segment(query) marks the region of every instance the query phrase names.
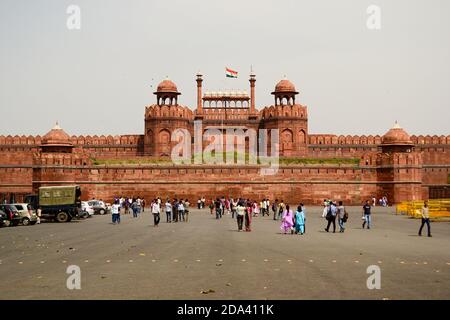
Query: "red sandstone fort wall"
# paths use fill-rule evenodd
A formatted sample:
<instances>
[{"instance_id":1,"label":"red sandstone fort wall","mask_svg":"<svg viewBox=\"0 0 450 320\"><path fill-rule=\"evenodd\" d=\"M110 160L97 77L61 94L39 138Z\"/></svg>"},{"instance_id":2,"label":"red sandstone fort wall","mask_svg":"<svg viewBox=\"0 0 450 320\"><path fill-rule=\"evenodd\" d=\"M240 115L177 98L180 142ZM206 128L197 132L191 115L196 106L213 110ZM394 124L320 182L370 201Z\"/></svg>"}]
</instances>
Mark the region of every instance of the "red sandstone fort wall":
<instances>
[{"instance_id":1,"label":"red sandstone fort wall","mask_svg":"<svg viewBox=\"0 0 450 320\"><path fill-rule=\"evenodd\" d=\"M255 199L266 197L283 199L294 204L300 201L307 203L319 204L327 197L352 203L359 204L364 200L377 195L376 170L345 167L290 167L280 168L278 174L273 176L261 176L258 167L236 167L232 168L220 167L176 167L172 166L160 167L155 166L111 167L90 166L83 168L63 168L51 167L43 168L39 184L44 185L75 183L82 186L84 199L95 197L110 201L115 196L122 195L133 196L142 196L148 199L158 196L182 197L195 200L201 196L212 197L223 196L242 196Z\"/></svg>"}]
</instances>

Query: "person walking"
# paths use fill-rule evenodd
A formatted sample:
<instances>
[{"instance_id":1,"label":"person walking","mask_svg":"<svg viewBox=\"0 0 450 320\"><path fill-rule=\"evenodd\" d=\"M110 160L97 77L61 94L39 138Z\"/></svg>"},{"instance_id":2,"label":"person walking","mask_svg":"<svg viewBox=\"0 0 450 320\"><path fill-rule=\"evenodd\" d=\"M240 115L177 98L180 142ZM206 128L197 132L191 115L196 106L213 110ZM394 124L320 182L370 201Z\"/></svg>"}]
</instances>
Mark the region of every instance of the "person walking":
<instances>
[{"instance_id":1,"label":"person walking","mask_svg":"<svg viewBox=\"0 0 450 320\"><path fill-rule=\"evenodd\" d=\"M131 207L133 215L133 218L137 218L137 207L138 205L136 200L132 202Z\"/></svg>"},{"instance_id":2,"label":"person walking","mask_svg":"<svg viewBox=\"0 0 450 320\"><path fill-rule=\"evenodd\" d=\"M333 233L335 233L336 229L336 221L337 209L335 203L334 204L331 200L330 203L326 218L327 218L328 222L327 226L325 229L326 232L329 232L329 228L332 223L333 225Z\"/></svg>"},{"instance_id":3,"label":"person walking","mask_svg":"<svg viewBox=\"0 0 450 320\"><path fill-rule=\"evenodd\" d=\"M253 216L258 217L260 212L260 208L257 202L258 201L254 201L252 206L253 212Z\"/></svg>"},{"instance_id":4,"label":"person walking","mask_svg":"<svg viewBox=\"0 0 450 320\"><path fill-rule=\"evenodd\" d=\"M251 231L252 213L252 208L251 203L247 198L247 204L245 218L245 231L249 232Z\"/></svg>"},{"instance_id":5,"label":"person walking","mask_svg":"<svg viewBox=\"0 0 450 320\"><path fill-rule=\"evenodd\" d=\"M183 221L184 223L185 219L185 211L184 204L182 199L181 198L178 204L178 217L180 218L178 218L180 222Z\"/></svg>"},{"instance_id":6,"label":"person walking","mask_svg":"<svg viewBox=\"0 0 450 320\"><path fill-rule=\"evenodd\" d=\"M306 209L303 203L300 203L300 205L304 218L305 221L306 219ZM306 233L306 223L304 223L303 228L303 233Z\"/></svg>"},{"instance_id":7,"label":"person walking","mask_svg":"<svg viewBox=\"0 0 450 320\"><path fill-rule=\"evenodd\" d=\"M277 220L277 216L278 204L278 199L275 199L274 203L272 204L273 220Z\"/></svg>"},{"instance_id":8,"label":"person walking","mask_svg":"<svg viewBox=\"0 0 450 320\"><path fill-rule=\"evenodd\" d=\"M153 203L152 204L152 213L154 217L154 225L156 228L159 224L160 220L160 206L157 199L154 199Z\"/></svg>"},{"instance_id":9,"label":"person walking","mask_svg":"<svg viewBox=\"0 0 450 320\"><path fill-rule=\"evenodd\" d=\"M236 215L237 219L238 229L239 232L242 231L243 227L243 223L245 214L246 213L246 209L243 204L242 201L239 201L236 208Z\"/></svg>"},{"instance_id":10,"label":"person walking","mask_svg":"<svg viewBox=\"0 0 450 320\"><path fill-rule=\"evenodd\" d=\"M172 222L178 222L178 200L176 199L174 199L172 203Z\"/></svg>"},{"instance_id":11,"label":"person walking","mask_svg":"<svg viewBox=\"0 0 450 320\"><path fill-rule=\"evenodd\" d=\"M116 218L116 222L119 223L120 223L121 214L122 215L126 214L126 202L123 202L121 207L120 207L118 216Z\"/></svg>"},{"instance_id":12,"label":"person walking","mask_svg":"<svg viewBox=\"0 0 450 320\"><path fill-rule=\"evenodd\" d=\"M422 234L422 230L425 224L427 224L428 237L432 237L431 232L429 214L429 210L428 201L425 201L421 211L422 220L418 235L421 236Z\"/></svg>"},{"instance_id":13,"label":"person walking","mask_svg":"<svg viewBox=\"0 0 450 320\"><path fill-rule=\"evenodd\" d=\"M206 200L204 195L201 199L201 207L202 209L205 208Z\"/></svg>"},{"instance_id":14,"label":"person walking","mask_svg":"<svg viewBox=\"0 0 450 320\"><path fill-rule=\"evenodd\" d=\"M120 210L120 205L116 202L112 205L111 209L112 217L112 223L115 224L116 224L117 220Z\"/></svg>"},{"instance_id":15,"label":"person walking","mask_svg":"<svg viewBox=\"0 0 450 320\"><path fill-rule=\"evenodd\" d=\"M214 200L211 199L211 201L209 205L210 213L212 216L215 206L215 204Z\"/></svg>"},{"instance_id":16,"label":"person walking","mask_svg":"<svg viewBox=\"0 0 450 320\"><path fill-rule=\"evenodd\" d=\"M363 207L363 217L364 221L362 225L363 230L364 229L367 222L367 229L370 229L371 225L371 207L369 201L370 200L367 200Z\"/></svg>"},{"instance_id":17,"label":"person walking","mask_svg":"<svg viewBox=\"0 0 450 320\"><path fill-rule=\"evenodd\" d=\"M305 232L305 222L306 218L303 209L302 205L298 206L294 219L295 221L295 233L303 235Z\"/></svg>"},{"instance_id":18,"label":"person walking","mask_svg":"<svg viewBox=\"0 0 450 320\"><path fill-rule=\"evenodd\" d=\"M222 204L219 198L217 198L215 202L216 219L220 219L222 216L222 211L221 213L222 208Z\"/></svg>"},{"instance_id":19,"label":"person walking","mask_svg":"<svg viewBox=\"0 0 450 320\"><path fill-rule=\"evenodd\" d=\"M184 210L185 218L185 222L188 222L189 212L189 208L190 204L188 200L189 199L185 199L184 204Z\"/></svg>"},{"instance_id":20,"label":"person walking","mask_svg":"<svg viewBox=\"0 0 450 320\"><path fill-rule=\"evenodd\" d=\"M137 202L137 217L141 217L140 216L142 209L142 201L140 197L138 197Z\"/></svg>"},{"instance_id":21,"label":"person walking","mask_svg":"<svg viewBox=\"0 0 450 320\"><path fill-rule=\"evenodd\" d=\"M291 231L292 234L293 230L293 224L294 226L293 218L293 214L291 210L290 209L289 205L287 205L282 217L282 223L280 227L283 232L284 230L284 234L287 234L288 231Z\"/></svg>"},{"instance_id":22,"label":"person walking","mask_svg":"<svg viewBox=\"0 0 450 320\"><path fill-rule=\"evenodd\" d=\"M238 203L233 197L230 204L231 206L232 219L234 219L236 215L237 211L237 207Z\"/></svg>"},{"instance_id":23,"label":"person walking","mask_svg":"<svg viewBox=\"0 0 450 320\"><path fill-rule=\"evenodd\" d=\"M329 210L329 203L327 202L323 204L322 218L326 218L327 215Z\"/></svg>"},{"instance_id":24,"label":"person walking","mask_svg":"<svg viewBox=\"0 0 450 320\"><path fill-rule=\"evenodd\" d=\"M348 218L348 214L344 206L342 201L339 201L338 212L338 221L340 229L339 232L343 233L345 231L345 227L344 225L346 222Z\"/></svg>"},{"instance_id":25,"label":"person walking","mask_svg":"<svg viewBox=\"0 0 450 320\"><path fill-rule=\"evenodd\" d=\"M281 218L282 218L282 216L286 208L286 205L284 204L284 200L281 200L281 201L278 207L278 216L277 220Z\"/></svg>"},{"instance_id":26,"label":"person walking","mask_svg":"<svg viewBox=\"0 0 450 320\"><path fill-rule=\"evenodd\" d=\"M167 199L165 204L166 220L167 223L171 223L172 219L172 204L171 204L169 199Z\"/></svg>"}]
</instances>

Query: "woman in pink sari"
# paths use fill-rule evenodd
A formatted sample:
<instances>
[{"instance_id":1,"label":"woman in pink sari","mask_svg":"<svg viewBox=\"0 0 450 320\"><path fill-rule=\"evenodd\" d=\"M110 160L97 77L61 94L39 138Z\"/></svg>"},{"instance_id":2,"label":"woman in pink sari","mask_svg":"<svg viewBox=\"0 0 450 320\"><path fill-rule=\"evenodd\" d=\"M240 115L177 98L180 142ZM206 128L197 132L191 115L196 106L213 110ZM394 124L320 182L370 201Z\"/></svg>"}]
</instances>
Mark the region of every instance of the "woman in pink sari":
<instances>
[{"instance_id":1,"label":"woman in pink sari","mask_svg":"<svg viewBox=\"0 0 450 320\"><path fill-rule=\"evenodd\" d=\"M293 213L290 209L289 204L288 206L287 204L286 209L283 213L282 222L280 229L285 232L283 233L285 234L289 231L293 232L292 226L294 225L293 216L294 218Z\"/></svg>"}]
</instances>

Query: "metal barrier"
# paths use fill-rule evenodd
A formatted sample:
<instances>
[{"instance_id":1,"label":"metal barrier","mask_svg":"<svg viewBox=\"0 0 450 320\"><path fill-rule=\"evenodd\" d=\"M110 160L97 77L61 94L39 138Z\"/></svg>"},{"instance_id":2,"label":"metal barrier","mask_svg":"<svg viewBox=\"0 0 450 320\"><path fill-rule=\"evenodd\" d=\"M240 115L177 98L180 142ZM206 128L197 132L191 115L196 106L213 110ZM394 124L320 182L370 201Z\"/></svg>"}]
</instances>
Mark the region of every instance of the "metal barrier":
<instances>
[{"instance_id":1,"label":"metal barrier","mask_svg":"<svg viewBox=\"0 0 450 320\"><path fill-rule=\"evenodd\" d=\"M450 217L450 199L432 199L428 200L429 210L429 214L430 218L435 218ZM413 218L421 218L421 210L424 204L423 200L419 201L412 201L402 202L396 205L396 214L408 215Z\"/></svg>"}]
</instances>

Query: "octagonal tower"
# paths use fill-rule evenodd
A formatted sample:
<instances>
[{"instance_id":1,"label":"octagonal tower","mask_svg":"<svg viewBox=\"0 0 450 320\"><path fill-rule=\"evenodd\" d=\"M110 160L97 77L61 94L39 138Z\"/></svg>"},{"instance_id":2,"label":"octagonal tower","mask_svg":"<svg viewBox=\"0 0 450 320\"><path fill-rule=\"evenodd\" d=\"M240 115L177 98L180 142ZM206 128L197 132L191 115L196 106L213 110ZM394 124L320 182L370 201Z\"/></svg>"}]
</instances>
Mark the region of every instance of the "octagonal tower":
<instances>
[{"instance_id":1,"label":"octagonal tower","mask_svg":"<svg viewBox=\"0 0 450 320\"><path fill-rule=\"evenodd\" d=\"M155 94L157 99L157 103L146 107L145 116L144 154L159 157L166 157L170 156L172 148L176 143L171 142L171 134L177 129L186 129L192 131L189 123L193 118L193 112L188 108L178 104L178 96L182 94L179 92L175 83L168 79L164 79L158 86Z\"/></svg>"}]
</instances>

